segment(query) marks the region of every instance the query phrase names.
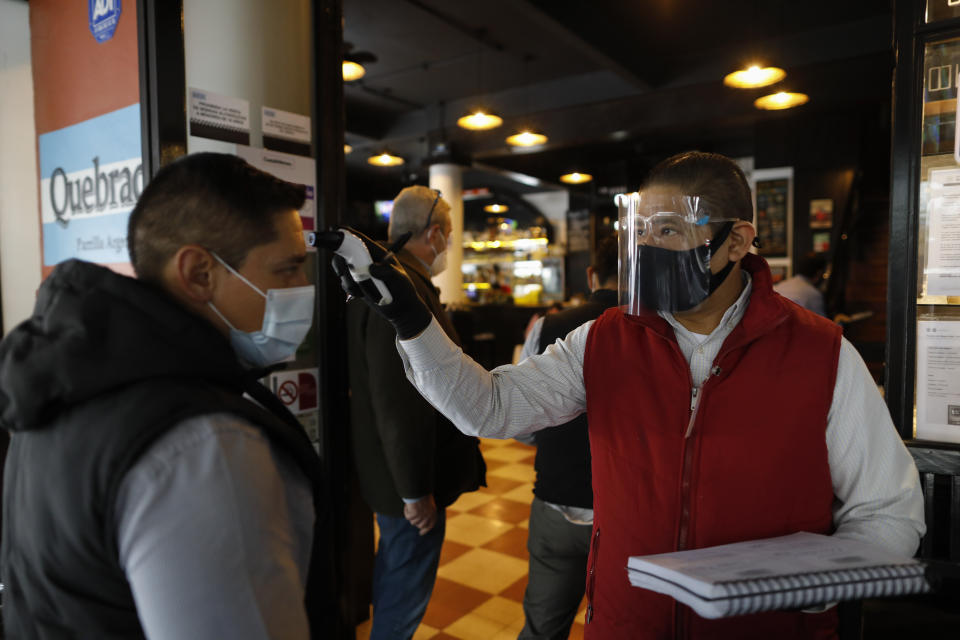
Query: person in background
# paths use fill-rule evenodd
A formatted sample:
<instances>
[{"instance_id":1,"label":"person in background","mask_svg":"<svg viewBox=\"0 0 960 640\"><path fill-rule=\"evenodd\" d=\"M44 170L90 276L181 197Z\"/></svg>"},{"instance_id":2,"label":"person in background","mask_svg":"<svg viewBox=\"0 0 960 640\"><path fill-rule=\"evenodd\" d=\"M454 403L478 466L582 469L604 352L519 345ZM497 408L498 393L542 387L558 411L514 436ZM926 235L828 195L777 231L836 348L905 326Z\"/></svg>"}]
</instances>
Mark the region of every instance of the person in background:
<instances>
[{"instance_id":1,"label":"person in background","mask_svg":"<svg viewBox=\"0 0 960 640\"><path fill-rule=\"evenodd\" d=\"M690 151L664 160L652 169L641 192L620 198L620 304L521 363L484 371L450 341L420 299L408 275L373 244L371 274L384 282L394 298L390 305L367 302L394 325L408 374L419 390L466 434L505 439L562 424L587 411L591 453L594 519L586 587L585 637L589 640L696 638L805 640L837 637L836 608L816 612L778 611L714 620L702 619L670 597L630 586L625 569L629 556L655 554L808 531L854 539L911 557L925 531L918 472L858 352L842 337L840 327L774 294L768 264L749 250L756 236L750 190L741 169L729 157ZM355 297L366 294L335 262L343 286ZM321 239L329 247L339 240L330 235Z\"/></svg>"},{"instance_id":2,"label":"person in background","mask_svg":"<svg viewBox=\"0 0 960 640\"><path fill-rule=\"evenodd\" d=\"M406 377L395 344L395 331L386 320L359 300L347 304L348 367L351 390L351 436L362 496L376 515L380 533L373 578L373 620L371 640L398 640L412 637L424 614L434 586L445 530L445 509L463 493L475 490L485 483L485 467L476 438L463 435L419 394ZM416 287L417 295L429 305L430 312L451 341L459 341L430 278L444 271L451 232L450 208L439 192L420 185L403 189L395 199L388 230L390 243L410 231L411 237L397 255Z\"/></svg>"},{"instance_id":3,"label":"person in background","mask_svg":"<svg viewBox=\"0 0 960 640\"><path fill-rule=\"evenodd\" d=\"M823 255L812 252L808 252L798 262L795 275L774 285L774 291L803 307L821 316L826 316L824 297L819 288L822 282L826 267L826 261Z\"/></svg>"},{"instance_id":4,"label":"person in background","mask_svg":"<svg viewBox=\"0 0 960 640\"><path fill-rule=\"evenodd\" d=\"M527 546L529 553L528 581L523 602L525 625L518 638L522 640L567 638L584 593L593 514L593 498L587 416L582 415L564 425L535 432L532 437L536 446L534 499L531 508ZM591 292L589 299L581 305L540 318L533 327L525 342L521 360L539 353L580 325L598 317L607 309L617 304L617 286L618 246L616 236L609 236L600 242L593 265L586 269Z\"/></svg>"},{"instance_id":5,"label":"person in background","mask_svg":"<svg viewBox=\"0 0 960 640\"><path fill-rule=\"evenodd\" d=\"M302 268L307 255L299 212L306 187L278 180L231 155L204 153L184 157L162 168L146 187L129 219L128 244L137 280L76 259L59 264L41 286L33 315L0 342L0 424L13 434L6 462L2 547L3 617L7 638L214 638L249 639L325 637L335 613L323 521L325 500L320 461L299 422L258 380L269 366L291 357L312 325L315 293Z\"/></svg>"}]
</instances>

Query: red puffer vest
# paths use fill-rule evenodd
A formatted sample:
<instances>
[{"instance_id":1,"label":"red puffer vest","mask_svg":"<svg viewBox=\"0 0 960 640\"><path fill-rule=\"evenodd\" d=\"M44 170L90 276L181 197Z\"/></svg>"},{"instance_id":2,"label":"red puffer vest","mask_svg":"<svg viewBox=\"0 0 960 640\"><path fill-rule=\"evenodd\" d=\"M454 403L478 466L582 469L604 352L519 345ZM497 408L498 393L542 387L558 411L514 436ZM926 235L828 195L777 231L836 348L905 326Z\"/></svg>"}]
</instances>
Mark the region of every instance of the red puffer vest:
<instances>
[{"instance_id":1,"label":"red puffer vest","mask_svg":"<svg viewBox=\"0 0 960 640\"><path fill-rule=\"evenodd\" d=\"M799 531L831 533L833 495L825 435L835 380L841 338L840 327L787 301L772 290L769 268L763 259L749 254L740 264L752 277L752 293L744 317L722 345L711 374L698 393L699 406L695 412L689 366L668 323L657 315L625 316L617 307L607 311L590 329L584 363L593 474L595 519L587 580L587 639L759 638L836 638L836 609L819 614L775 612L718 620L705 620L669 597L630 586L626 570L628 557L783 535Z\"/></svg>"}]
</instances>

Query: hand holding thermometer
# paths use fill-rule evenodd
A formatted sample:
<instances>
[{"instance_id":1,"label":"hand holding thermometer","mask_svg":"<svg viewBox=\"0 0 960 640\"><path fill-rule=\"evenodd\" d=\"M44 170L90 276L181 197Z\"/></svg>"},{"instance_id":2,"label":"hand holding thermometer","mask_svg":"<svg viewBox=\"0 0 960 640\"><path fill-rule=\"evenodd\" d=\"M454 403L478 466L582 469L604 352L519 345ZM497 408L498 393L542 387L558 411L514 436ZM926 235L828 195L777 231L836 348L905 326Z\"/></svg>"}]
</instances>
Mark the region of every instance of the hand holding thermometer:
<instances>
[{"instance_id":1,"label":"hand holding thermometer","mask_svg":"<svg viewBox=\"0 0 960 640\"><path fill-rule=\"evenodd\" d=\"M340 229L325 233L321 243L342 257L347 264L351 275L367 296L373 301L380 305L386 305L391 303L393 299L389 290L382 281L370 275L369 268L374 261L366 243L355 234L346 229ZM412 234L409 232L404 234L388 248L387 253L377 262L385 262L404 246Z\"/></svg>"}]
</instances>

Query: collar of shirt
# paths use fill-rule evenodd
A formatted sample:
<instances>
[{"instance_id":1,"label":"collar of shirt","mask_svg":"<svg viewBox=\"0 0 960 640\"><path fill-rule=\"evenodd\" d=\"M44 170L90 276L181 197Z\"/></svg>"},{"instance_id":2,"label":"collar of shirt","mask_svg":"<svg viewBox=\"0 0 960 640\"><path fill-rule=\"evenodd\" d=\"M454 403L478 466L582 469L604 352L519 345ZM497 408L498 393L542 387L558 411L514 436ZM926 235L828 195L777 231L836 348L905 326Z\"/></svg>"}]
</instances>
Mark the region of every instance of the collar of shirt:
<instances>
[{"instance_id":1,"label":"collar of shirt","mask_svg":"<svg viewBox=\"0 0 960 640\"><path fill-rule=\"evenodd\" d=\"M405 248L401 250L401 254L404 255L408 262L423 276L429 280L432 276L431 271L431 267L420 258Z\"/></svg>"},{"instance_id":2,"label":"collar of shirt","mask_svg":"<svg viewBox=\"0 0 960 640\"><path fill-rule=\"evenodd\" d=\"M739 297L725 312L718 326L707 336L691 332L678 322L671 313L662 311L658 314L673 327L679 346L691 369L694 384L699 386L706 377L710 367L723 342L742 319L747 308L752 290L752 278L743 270L744 288Z\"/></svg>"}]
</instances>

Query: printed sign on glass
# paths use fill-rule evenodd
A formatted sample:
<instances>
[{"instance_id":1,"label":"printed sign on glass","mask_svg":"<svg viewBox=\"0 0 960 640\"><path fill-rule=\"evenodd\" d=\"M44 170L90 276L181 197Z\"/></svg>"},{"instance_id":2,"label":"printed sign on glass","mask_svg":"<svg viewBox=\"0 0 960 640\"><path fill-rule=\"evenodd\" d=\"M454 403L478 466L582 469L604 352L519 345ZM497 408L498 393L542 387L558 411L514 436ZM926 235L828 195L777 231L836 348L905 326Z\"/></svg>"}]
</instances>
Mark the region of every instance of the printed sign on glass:
<instances>
[{"instance_id":1,"label":"printed sign on glass","mask_svg":"<svg viewBox=\"0 0 960 640\"><path fill-rule=\"evenodd\" d=\"M129 263L127 244L127 224L129 215L144 187L141 147L139 105L135 104L77 124L38 136L38 149L41 181L40 192L44 267L51 267L68 258L78 258L102 264Z\"/></svg>"}]
</instances>

